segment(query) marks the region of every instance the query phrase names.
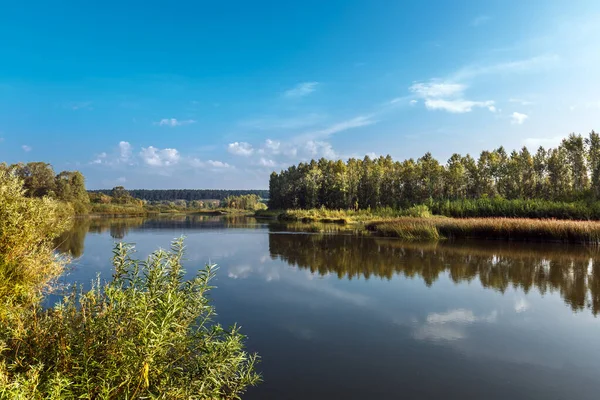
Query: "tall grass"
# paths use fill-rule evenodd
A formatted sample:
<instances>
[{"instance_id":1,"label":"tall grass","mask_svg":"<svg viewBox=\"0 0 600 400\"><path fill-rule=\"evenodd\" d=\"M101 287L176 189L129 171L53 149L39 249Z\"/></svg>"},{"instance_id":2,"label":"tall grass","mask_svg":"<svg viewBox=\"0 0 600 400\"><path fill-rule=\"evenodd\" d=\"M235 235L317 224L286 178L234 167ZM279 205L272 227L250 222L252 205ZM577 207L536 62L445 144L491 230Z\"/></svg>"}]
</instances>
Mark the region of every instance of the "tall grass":
<instances>
[{"instance_id":1,"label":"tall grass","mask_svg":"<svg viewBox=\"0 0 600 400\"><path fill-rule=\"evenodd\" d=\"M426 204L434 214L460 218L489 217L532 218L540 219L549 218L572 220L600 220L600 202L564 202L535 199L521 199L509 200L501 198L481 198L479 199L469 199L450 201L430 201Z\"/></svg>"},{"instance_id":2,"label":"tall grass","mask_svg":"<svg viewBox=\"0 0 600 400\"><path fill-rule=\"evenodd\" d=\"M533 241L554 241L568 243L577 243L600 244L600 222L592 221L571 221L516 218L475 218L463 219L438 217L426 219L406 218L369 223L366 228L380 235L408 239L465 238L499 239Z\"/></svg>"},{"instance_id":3,"label":"tall grass","mask_svg":"<svg viewBox=\"0 0 600 400\"><path fill-rule=\"evenodd\" d=\"M332 210L324 208L304 210L305 209L286 210L280 212L278 218L283 221L318 222L348 223L365 222L371 222L375 220L381 220L406 216L425 218L431 216L428 207L424 205L420 205L405 209L395 209L388 207L380 208L372 210L371 209L357 210Z\"/></svg>"},{"instance_id":4,"label":"tall grass","mask_svg":"<svg viewBox=\"0 0 600 400\"><path fill-rule=\"evenodd\" d=\"M222 399L237 399L249 386L259 382L260 376L254 371L258 356L248 354L243 348L243 337L236 326L227 331L213 322L215 312L207 296L215 269L210 265L199 272L195 278L185 281L182 267L183 241L174 241L171 251L158 250L143 262L130 257L133 249L130 245L117 244L114 251L114 276L110 282L102 284L99 278L88 292L75 290L65 296L63 301L50 310L42 310L39 304L12 316L12 320L0 327L0 398L5 399Z\"/></svg>"}]
</instances>

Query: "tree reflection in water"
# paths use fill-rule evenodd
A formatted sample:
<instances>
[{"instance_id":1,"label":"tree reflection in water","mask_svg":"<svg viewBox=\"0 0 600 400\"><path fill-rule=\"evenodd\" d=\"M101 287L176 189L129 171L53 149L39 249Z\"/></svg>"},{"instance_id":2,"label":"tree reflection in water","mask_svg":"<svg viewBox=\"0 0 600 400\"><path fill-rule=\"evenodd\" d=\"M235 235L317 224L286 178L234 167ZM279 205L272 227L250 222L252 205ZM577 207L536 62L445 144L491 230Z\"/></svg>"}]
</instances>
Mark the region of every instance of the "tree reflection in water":
<instances>
[{"instance_id":1,"label":"tree reflection in water","mask_svg":"<svg viewBox=\"0 0 600 400\"><path fill-rule=\"evenodd\" d=\"M559 292L564 301L575 311L590 309L595 316L600 312L600 249L595 247L471 241L467 242L409 243L399 241L347 235L293 235L272 233L269 237L269 249L272 257L277 257L286 262L322 275L335 273L340 279L367 278L376 277L390 279L395 275L410 277L420 277L429 287L442 275L447 274L453 282L458 283L478 279L483 287L493 289L503 293L511 286L522 290L526 293L534 288L542 294L549 292Z\"/></svg>"}]
</instances>

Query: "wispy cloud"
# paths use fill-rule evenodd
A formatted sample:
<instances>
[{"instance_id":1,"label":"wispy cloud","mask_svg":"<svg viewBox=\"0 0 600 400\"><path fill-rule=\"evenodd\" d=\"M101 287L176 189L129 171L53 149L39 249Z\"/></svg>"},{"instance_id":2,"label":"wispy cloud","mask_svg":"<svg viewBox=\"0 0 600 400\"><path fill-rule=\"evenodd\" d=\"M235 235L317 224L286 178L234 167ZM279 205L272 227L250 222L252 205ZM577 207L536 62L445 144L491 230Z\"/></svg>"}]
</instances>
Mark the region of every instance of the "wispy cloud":
<instances>
[{"instance_id":1,"label":"wispy cloud","mask_svg":"<svg viewBox=\"0 0 600 400\"><path fill-rule=\"evenodd\" d=\"M474 64L463 67L449 77L450 80L458 82L486 75L513 73L521 73L553 66L560 60L559 56L555 54L548 54L546 55L536 56L525 59L509 61L492 64Z\"/></svg>"},{"instance_id":2,"label":"wispy cloud","mask_svg":"<svg viewBox=\"0 0 600 400\"><path fill-rule=\"evenodd\" d=\"M514 124L520 125L522 124L529 118L528 115L521 113L517 112L513 112L510 118L511 118L511 123Z\"/></svg>"},{"instance_id":3,"label":"wispy cloud","mask_svg":"<svg viewBox=\"0 0 600 400\"><path fill-rule=\"evenodd\" d=\"M294 87L284 92L284 97L289 98L297 98L306 96L314 92L319 84L318 82L304 82L298 84Z\"/></svg>"},{"instance_id":4,"label":"wispy cloud","mask_svg":"<svg viewBox=\"0 0 600 400\"><path fill-rule=\"evenodd\" d=\"M175 118L164 118L154 124L161 126L175 127L180 126L189 125L195 123L196 123L196 121L192 119L184 120L178 120Z\"/></svg>"},{"instance_id":5,"label":"wispy cloud","mask_svg":"<svg viewBox=\"0 0 600 400\"><path fill-rule=\"evenodd\" d=\"M412 84L409 89L412 92L421 97L430 98L434 98L453 97L462 94L466 87L464 84L449 82L441 82L432 81L423 83L421 82Z\"/></svg>"},{"instance_id":6,"label":"wispy cloud","mask_svg":"<svg viewBox=\"0 0 600 400\"><path fill-rule=\"evenodd\" d=\"M470 24L471 26L476 27L480 26L488 22L488 21L492 18L486 15L479 15L472 20Z\"/></svg>"},{"instance_id":7,"label":"wispy cloud","mask_svg":"<svg viewBox=\"0 0 600 400\"><path fill-rule=\"evenodd\" d=\"M333 134L352 129L372 125L377 122L374 118L373 114L369 115L363 115L359 116L346 120L333 124L325 128L305 133L299 137L301 138L310 138L327 137Z\"/></svg>"},{"instance_id":8,"label":"wispy cloud","mask_svg":"<svg viewBox=\"0 0 600 400\"><path fill-rule=\"evenodd\" d=\"M510 98L509 101L511 103L516 103L524 106L533 105L534 103L534 102L518 98Z\"/></svg>"},{"instance_id":9,"label":"wispy cloud","mask_svg":"<svg viewBox=\"0 0 600 400\"><path fill-rule=\"evenodd\" d=\"M454 100L432 99L428 99L424 101L427 109L434 110L443 110L452 113L464 113L471 112L473 108L480 107L478 108L484 107L489 109L492 113L496 111L493 101L479 101L459 100L461 99Z\"/></svg>"},{"instance_id":10,"label":"wispy cloud","mask_svg":"<svg viewBox=\"0 0 600 400\"><path fill-rule=\"evenodd\" d=\"M253 146L246 142L233 142L228 145L228 152L235 155L244 156L249 156L253 154L254 152Z\"/></svg>"},{"instance_id":11,"label":"wispy cloud","mask_svg":"<svg viewBox=\"0 0 600 400\"><path fill-rule=\"evenodd\" d=\"M80 110L91 110L93 109L91 101L85 101L81 102L74 102L66 104L64 107L75 111Z\"/></svg>"},{"instance_id":12,"label":"wispy cloud","mask_svg":"<svg viewBox=\"0 0 600 400\"><path fill-rule=\"evenodd\" d=\"M28 152L30 152L32 149L32 147L28 145L22 145L21 147L23 151Z\"/></svg>"},{"instance_id":13,"label":"wispy cloud","mask_svg":"<svg viewBox=\"0 0 600 400\"><path fill-rule=\"evenodd\" d=\"M493 100L478 101L468 100L464 99L464 92L467 87L465 84L450 82L431 81L422 83L424 82L415 83L408 89L417 96L424 99L425 107L430 110L441 110L453 113L465 113L470 112L475 108L486 108L492 112L496 112Z\"/></svg>"}]
</instances>

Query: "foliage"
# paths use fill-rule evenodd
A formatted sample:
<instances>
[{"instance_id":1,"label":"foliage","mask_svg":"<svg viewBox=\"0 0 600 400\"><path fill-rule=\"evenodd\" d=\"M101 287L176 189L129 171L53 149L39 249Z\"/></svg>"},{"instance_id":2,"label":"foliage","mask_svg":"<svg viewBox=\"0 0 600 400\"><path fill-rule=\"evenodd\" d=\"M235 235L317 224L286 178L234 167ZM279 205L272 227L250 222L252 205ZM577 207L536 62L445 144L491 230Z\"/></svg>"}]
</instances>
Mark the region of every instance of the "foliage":
<instances>
[{"instance_id":1,"label":"foliage","mask_svg":"<svg viewBox=\"0 0 600 400\"><path fill-rule=\"evenodd\" d=\"M188 202L196 200L222 200L229 196L256 195L262 198L268 198L268 190L229 190L207 189L170 189L166 190L146 189L130 189L128 191L131 196L138 199L151 202L160 201L169 201L184 200ZM96 193L100 194L111 195L111 190L93 190L89 193Z\"/></svg>"},{"instance_id":2,"label":"foliage","mask_svg":"<svg viewBox=\"0 0 600 400\"><path fill-rule=\"evenodd\" d=\"M221 202L221 206L226 208L235 209L248 210L250 211L263 210L267 208L265 204L261 202L261 198L254 194L247 194L249 195L232 196L228 196Z\"/></svg>"},{"instance_id":3,"label":"foliage","mask_svg":"<svg viewBox=\"0 0 600 400\"><path fill-rule=\"evenodd\" d=\"M258 358L243 351L243 337L236 326L227 331L211 321L216 313L208 300L209 282L214 275L214 266L208 266L194 278L186 281L182 267L183 241L174 241L171 252L160 250L154 253L145 261L131 259L132 246L120 243L115 246L113 262L115 272L111 282L102 285L99 278L88 292L74 290L51 310L42 310L39 305L30 309L28 315L20 315L15 323L5 324L0 329L0 398L23 399L132 399L137 398L188 399L238 399L248 386L259 382L260 377L254 370Z\"/></svg>"},{"instance_id":4,"label":"foliage","mask_svg":"<svg viewBox=\"0 0 600 400\"><path fill-rule=\"evenodd\" d=\"M52 239L68 227L73 210L69 205L46 197L42 198L31 198L26 196L23 181L13 174L0 169L0 304L16 301L22 301L26 298L38 295L52 277L56 276L62 271L63 263L53 252Z\"/></svg>"},{"instance_id":5,"label":"foliage","mask_svg":"<svg viewBox=\"0 0 600 400\"><path fill-rule=\"evenodd\" d=\"M324 207L328 209L360 210L389 208L404 209L417 205L439 205L446 200L451 202L498 198L517 201L540 200L542 205L539 214L545 217L552 216L560 217L564 210L545 202L575 203L574 208L588 207L588 202L600 201L600 136L592 131L585 140L581 135L570 134L557 148L545 150L542 146L533 155L526 147L508 154L503 147L490 151L482 151L477 160L470 156L452 155L445 164L441 164L429 152L416 160L394 161L390 156L373 159L367 156L363 160L351 158L347 162L322 159L294 165L279 173L272 172L269 184L269 209L311 209ZM506 203L499 202L481 212L501 212ZM530 207L531 203L513 203L514 212L527 213L521 209ZM487 214L477 214L477 207L480 203L467 204L478 217ZM568 216L572 211L566 210Z\"/></svg>"},{"instance_id":6,"label":"foliage","mask_svg":"<svg viewBox=\"0 0 600 400\"><path fill-rule=\"evenodd\" d=\"M89 210L89 198L86 191L85 184L85 180L82 174L77 171L63 171L56 175L51 165L43 162L31 162L26 164L20 163L8 166L3 169L15 174L22 179L25 193L28 197L42 197L47 196L59 200L70 203L77 214L86 214Z\"/></svg>"}]
</instances>

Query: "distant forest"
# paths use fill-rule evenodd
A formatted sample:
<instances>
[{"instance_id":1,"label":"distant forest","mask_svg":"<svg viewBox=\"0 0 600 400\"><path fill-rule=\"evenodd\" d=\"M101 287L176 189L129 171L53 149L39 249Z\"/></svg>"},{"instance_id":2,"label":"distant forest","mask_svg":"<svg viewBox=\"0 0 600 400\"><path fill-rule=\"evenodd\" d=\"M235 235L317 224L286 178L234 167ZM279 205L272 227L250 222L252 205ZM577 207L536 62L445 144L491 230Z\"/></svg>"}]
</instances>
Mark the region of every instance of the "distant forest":
<instances>
[{"instance_id":1,"label":"distant forest","mask_svg":"<svg viewBox=\"0 0 600 400\"><path fill-rule=\"evenodd\" d=\"M350 159L346 162L321 159L295 165L279 173L273 172L270 178L269 209L307 209L324 207L330 209L374 209L383 207L402 208L420 204L443 201L469 201L488 198L571 202L600 200L600 135L593 131L587 137L571 134L555 148L546 149L542 146L533 152L524 147L518 151L507 152L503 147L481 152L477 159L467 155L453 154L445 163L441 163L428 153L415 160L394 161L390 156L376 158Z\"/></svg>"},{"instance_id":2,"label":"distant forest","mask_svg":"<svg viewBox=\"0 0 600 400\"><path fill-rule=\"evenodd\" d=\"M169 201L184 200L188 201L201 200L223 200L231 196L256 195L264 199L268 198L269 190L226 190L204 189L173 189L163 190L141 189L127 189L128 194L135 198L148 201ZM101 190L90 190L89 193L99 193L107 195L111 195L113 189L103 189Z\"/></svg>"}]
</instances>

